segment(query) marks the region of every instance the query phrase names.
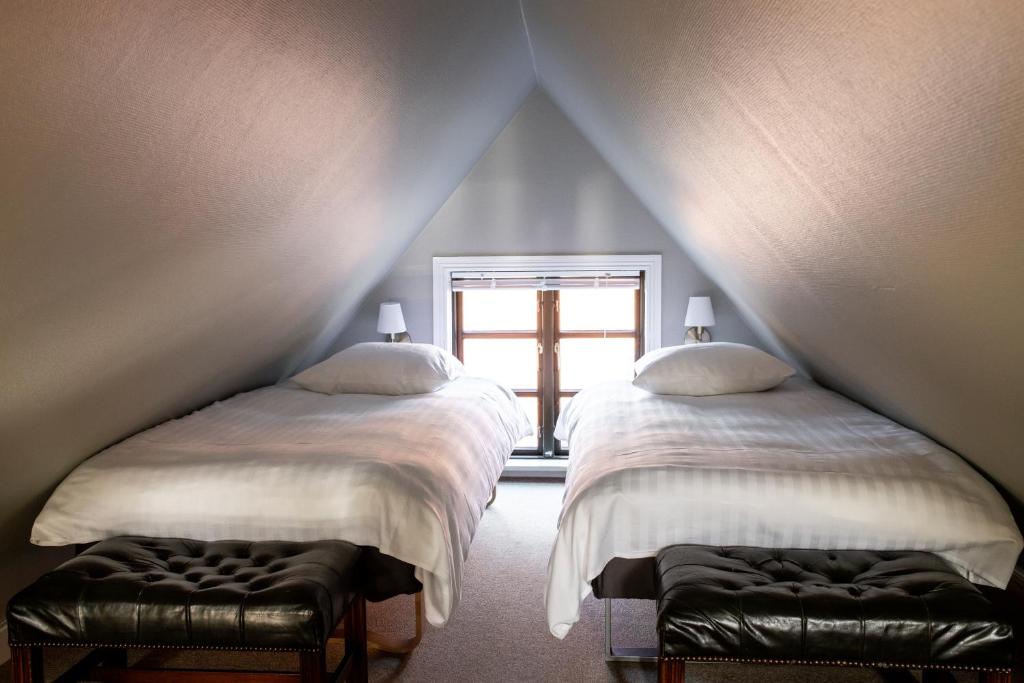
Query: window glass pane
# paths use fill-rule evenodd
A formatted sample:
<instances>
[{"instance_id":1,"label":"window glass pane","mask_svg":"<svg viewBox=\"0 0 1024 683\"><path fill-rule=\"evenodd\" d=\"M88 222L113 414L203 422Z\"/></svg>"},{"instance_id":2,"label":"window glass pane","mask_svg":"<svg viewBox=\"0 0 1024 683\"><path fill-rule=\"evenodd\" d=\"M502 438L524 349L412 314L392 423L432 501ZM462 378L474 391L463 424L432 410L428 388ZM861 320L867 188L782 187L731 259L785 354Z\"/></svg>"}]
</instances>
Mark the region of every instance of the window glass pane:
<instances>
[{"instance_id":1,"label":"window glass pane","mask_svg":"<svg viewBox=\"0 0 1024 683\"><path fill-rule=\"evenodd\" d=\"M532 428L532 434L524 438L517 443L515 447L521 449L537 450L538 446L538 438L537 434L539 419L539 400L535 397L526 397L520 396L518 399L523 408L530 417Z\"/></svg>"},{"instance_id":2,"label":"window glass pane","mask_svg":"<svg viewBox=\"0 0 1024 683\"><path fill-rule=\"evenodd\" d=\"M532 390L537 388L538 361L537 344L536 339L463 339L463 362L469 374L490 378L512 389Z\"/></svg>"},{"instance_id":3,"label":"window glass pane","mask_svg":"<svg viewBox=\"0 0 1024 683\"><path fill-rule=\"evenodd\" d=\"M462 291L462 314L463 332L481 331L534 331L537 326L537 291L532 289L485 289Z\"/></svg>"},{"instance_id":4,"label":"window glass pane","mask_svg":"<svg viewBox=\"0 0 1024 683\"><path fill-rule=\"evenodd\" d=\"M584 288L580 289L564 289L559 292L559 319L560 329L564 331L581 330L631 330L635 328L635 304L636 290L624 288Z\"/></svg>"},{"instance_id":5,"label":"window glass pane","mask_svg":"<svg viewBox=\"0 0 1024 683\"><path fill-rule=\"evenodd\" d=\"M560 342L559 362L561 391L575 391L594 383L617 379L632 380L635 355L635 340L631 338L562 338Z\"/></svg>"}]
</instances>

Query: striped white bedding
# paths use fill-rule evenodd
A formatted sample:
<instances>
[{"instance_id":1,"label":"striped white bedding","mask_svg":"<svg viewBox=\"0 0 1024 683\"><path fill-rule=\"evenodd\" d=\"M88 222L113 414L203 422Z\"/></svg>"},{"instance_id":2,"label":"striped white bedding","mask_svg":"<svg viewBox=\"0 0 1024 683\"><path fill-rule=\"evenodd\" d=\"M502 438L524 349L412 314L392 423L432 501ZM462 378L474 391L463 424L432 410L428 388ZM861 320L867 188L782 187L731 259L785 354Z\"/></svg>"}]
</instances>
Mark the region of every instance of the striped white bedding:
<instances>
[{"instance_id":1,"label":"striped white bedding","mask_svg":"<svg viewBox=\"0 0 1024 683\"><path fill-rule=\"evenodd\" d=\"M612 558L650 557L662 547L677 543L833 549L917 549L937 552L975 583L1006 587L1023 542L1007 506L992 486L959 457L922 436L804 379L792 378L770 392L698 397L652 395L625 382L606 383L579 392L559 418L555 437L570 442L570 461L558 534L550 558L545 596L549 629L561 639L578 619L580 602L590 593L590 583Z\"/></svg>"},{"instance_id":2,"label":"striped white bedding","mask_svg":"<svg viewBox=\"0 0 1024 683\"><path fill-rule=\"evenodd\" d=\"M423 582L427 620L436 625L444 625L458 600L463 563L490 494L515 443L532 429L514 394L489 380L462 378L431 394L400 396L318 394L289 383L248 392L138 434L94 456L75 469L56 490L33 525L32 542L41 545L84 543L123 534L200 539L291 540L339 539L370 546L415 566L417 578Z\"/></svg>"}]
</instances>

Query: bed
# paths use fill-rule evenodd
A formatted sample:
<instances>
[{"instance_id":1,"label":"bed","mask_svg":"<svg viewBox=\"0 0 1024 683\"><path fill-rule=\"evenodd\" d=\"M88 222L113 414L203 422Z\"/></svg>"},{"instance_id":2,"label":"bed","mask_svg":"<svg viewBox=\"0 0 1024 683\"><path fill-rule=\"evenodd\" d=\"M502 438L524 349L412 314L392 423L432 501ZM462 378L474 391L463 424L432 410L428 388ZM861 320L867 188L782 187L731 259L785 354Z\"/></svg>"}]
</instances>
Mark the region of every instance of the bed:
<instances>
[{"instance_id":1,"label":"bed","mask_svg":"<svg viewBox=\"0 0 1024 683\"><path fill-rule=\"evenodd\" d=\"M378 594L392 584L397 592L410 592L405 567L422 586L427 620L443 626L459 599L463 563L487 502L515 443L532 429L512 392L486 379L463 377L432 393L399 396L315 393L289 382L244 393L130 437L83 462L59 485L34 523L31 542L47 546L83 544L121 535L188 538L207 541L220 539L305 541L337 539L376 549L378 565L392 574L381 578Z\"/></svg>"},{"instance_id":2,"label":"bed","mask_svg":"<svg viewBox=\"0 0 1024 683\"><path fill-rule=\"evenodd\" d=\"M992 486L963 460L925 437L803 378L791 378L770 391L701 397L654 395L625 382L604 383L579 392L559 418L555 437L570 443L570 459L558 532L549 562L545 599L550 632L562 639L578 619L581 602L593 589L599 597L654 598L652 559L660 548L679 543L818 549L928 550L945 558L963 575L977 584L1006 587L1023 543L1007 505Z\"/></svg>"}]
</instances>

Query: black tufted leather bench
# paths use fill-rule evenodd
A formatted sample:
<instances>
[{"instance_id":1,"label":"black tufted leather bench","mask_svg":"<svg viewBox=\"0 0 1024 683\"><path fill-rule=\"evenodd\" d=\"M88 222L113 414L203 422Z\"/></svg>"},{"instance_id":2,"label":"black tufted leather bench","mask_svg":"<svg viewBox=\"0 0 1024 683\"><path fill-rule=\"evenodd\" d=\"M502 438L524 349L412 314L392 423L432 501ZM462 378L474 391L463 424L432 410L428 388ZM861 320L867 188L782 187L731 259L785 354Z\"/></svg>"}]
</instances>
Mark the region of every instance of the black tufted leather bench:
<instances>
[{"instance_id":1,"label":"black tufted leather bench","mask_svg":"<svg viewBox=\"0 0 1024 683\"><path fill-rule=\"evenodd\" d=\"M947 670L973 670L981 672L982 681L1009 683L1013 657L1012 626L976 588L936 555L920 552L831 551L678 545L663 549L657 556L659 660L659 682L683 683L686 662L742 662L924 669L927 680Z\"/></svg>"},{"instance_id":2,"label":"black tufted leather bench","mask_svg":"<svg viewBox=\"0 0 1024 683\"><path fill-rule=\"evenodd\" d=\"M218 541L121 537L101 542L44 576L14 597L8 604L8 624L14 683L35 683L43 680L41 647L58 646L98 648L75 667L68 680L209 680L209 676L248 681L290 679L318 683L328 680L325 653L326 642L343 620L346 635L345 656L332 678L364 682L367 676L365 601L352 590L360 548L342 541L323 541L307 543ZM126 668L125 648L157 649L162 648L298 652L300 673L208 672Z\"/></svg>"}]
</instances>

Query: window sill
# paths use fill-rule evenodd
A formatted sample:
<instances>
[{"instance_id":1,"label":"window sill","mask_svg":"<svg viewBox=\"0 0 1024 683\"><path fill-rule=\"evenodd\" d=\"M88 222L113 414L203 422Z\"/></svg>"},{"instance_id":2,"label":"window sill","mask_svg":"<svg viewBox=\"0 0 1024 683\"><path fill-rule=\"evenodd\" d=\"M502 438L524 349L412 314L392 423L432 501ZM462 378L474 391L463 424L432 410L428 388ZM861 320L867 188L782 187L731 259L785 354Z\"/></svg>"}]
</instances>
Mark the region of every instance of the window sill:
<instances>
[{"instance_id":1,"label":"window sill","mask_svg":"<svg viewBox=\"0 0 1024 683\"><path fill-rule=\"evenodd\" d=\"M501 476L502 479L559 479L564 480L568 462L567 458L548 458L535 457L531 458L512 458L508 460Z\"/></svg>"}]
</instances>

